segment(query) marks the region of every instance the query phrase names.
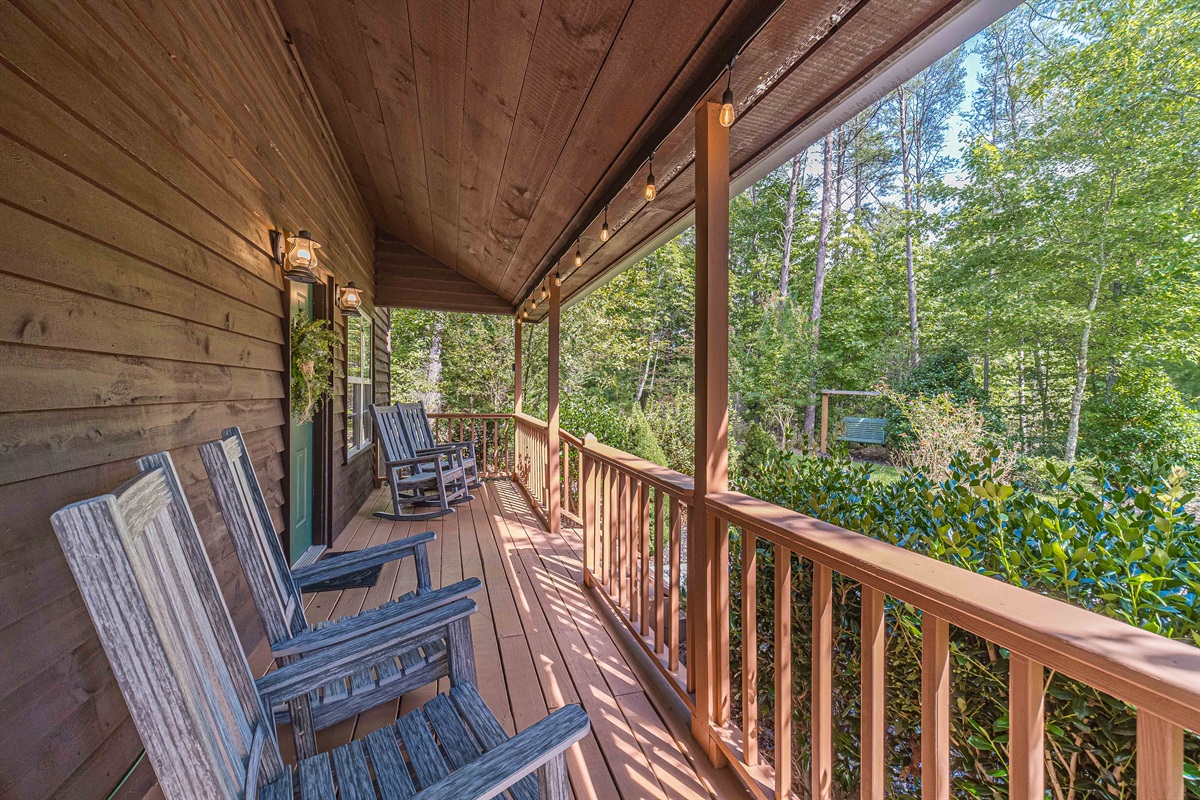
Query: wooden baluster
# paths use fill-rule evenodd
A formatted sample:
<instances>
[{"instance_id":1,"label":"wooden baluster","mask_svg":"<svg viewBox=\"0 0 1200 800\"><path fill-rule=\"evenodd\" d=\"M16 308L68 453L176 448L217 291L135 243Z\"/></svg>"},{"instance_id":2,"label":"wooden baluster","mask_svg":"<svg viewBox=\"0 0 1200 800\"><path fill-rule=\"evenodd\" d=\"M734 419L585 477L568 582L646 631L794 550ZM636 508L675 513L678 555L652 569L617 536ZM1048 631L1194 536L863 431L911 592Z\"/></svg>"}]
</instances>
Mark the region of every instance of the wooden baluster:
<instances>
[{"instance_id":1,"label":"wooden baluster","mask_svg":"<svg viewBox=\"0 0 1200 800\"><path fill-rule=\"evenodd\" d=\"M792 572L792 552L788 549L777 545L775 553L775 634L774 638L775 654L775 797L779 800L785 800L791 797L792 775L791 771L793 738L792 731L792 704L793 700L791 624Z\"/></svg>"},{"instance_id":2,"label":"wooden baluster","mask_svg":"<svg viewBox=\"0 0 1200 800\"><path fill-rule=\"evenodd\" d=\"M1044 740L1044 680L1042 664L1010 651L1009 700L1009 800L1043 800L1045 793Z\"/></svg>"},{"instance_id":3,"label":"wooden baluster","mask_svg":"<svg viewBox=\"0 0 1200 800\"><path fill-rule=\"evenodd\" d=\"M656 488L654 495L653 527L655 540L654 555L654 606L655 610L654 631L654 653L661 655L664 651L664 619L666 615L666 594L664 584L664 551L667 546L667 533L664 527L664 493Z\"/></svg>"},{"instance_id":4,"label":"wooden baluster","mask_svg":"<svg viewBox=\"0 0 1200 800\"><path fill-rule=\"evenodd\" d=\"M651 590L649 581L650 573L650 546L651 542L649 494L649 487L645 484L641 484L638 498L641 557L640 567L641 571L639 583L641 610L641 622L640 633L644 639L649 633L649 626Z\"/></svg>"},{"instance_id":5,"label":"wooden baluster","mask_svg":"<svg viewBox=\"0 0 1200 800\"><path fill-rule=\"evenodd\" d=\"M1136 723L1137 745L1136 778L1137 800L1184 800L1184 764L1183 729L1170 722L1143 710L1138 710Z\"/></svg>"},{"instance_id":6,"label":"wooden baluster","mask_svg":"<svg viewBox=\"0 0 1200 800\"><path fill-rule=\"evenodd\" d=\"M640 613L641 609L640 599L642 588L640 578L640 557L642 550L642 532L640 528L641 515L637 512L640 505L639 499L643 490L642 482L631 474L630 479L629 537L630 573L629 619L635 625L641 621Z\"/></svg>"},{"instance_id":7,"label":"wooden baluster","mask_svg":"<svg viewBox=\"0 0 1200 800\"><path fill-rule=\"evenodd\" d=\"M863 584L861 616L861 699L860 732L861 795L865 798L883 798L885 794L885 711L886 639L884 593Z\"/></svg>"},{"instance_id":8,"label":"wooden baluster","mask_svg":"<svg viewBox=\"0 0 1200 800\"><path fill-rule=\"evenodd\" d=\"M582 481L583 469L583 461L584 453L582 447L576 449L578 453L577 473L580 477L580 481ZM582 503L582 484L580 488L579 502ZM577 513L582 514L581 508L577 509Z\"/></svg>"},{"instance_id":9,"label":"wooden baluster","mask_svg":"<svg viewBox=\"0 0 1200 800\"><path fill-rule=\"evenodd\" d=\"M685 652L685 663L687 678L687 692L695 693L697 688L695 667L697 640L696 628L698 624L704 624L704 608L699 603L699 598L692 594L688 598L688 606L684 621L687 646ZM695 538L702 535L697 531L695 506L687 506L685 523L687 557L689 561L689 575L692 569L699 569L699 561L693 557L695 542Z\"/></svg>"},{"instance_id":10,"label":"wooden baluster","mask_svg":"<svg viewBox=\"0 0 1200 800\"><path fill-rule=\"evenodd\" d=\"M596 560L597 548L596 536L597 532L596 519L596 475L595 462L583 457L580 466L580 492L585 558L584 584L588 587L594 586L594 578L597 568Z\"/></svg>"},{"instance_id":11,"label":"wooden baluster","mask_svg":"<svg viewBox=\"0 0 1200 800\"><path fill-rule=\"evenodd\" d=\"M608 555L607 568L608 577L606 590L611 598L616 598L618 594L618 585L617 581L619 572L617 563L619 527L617 473L614 467L609 464L606 468L607 476L607 498L605 508L605 514L607 522L607 551Z\"/></svg>"},{"instance_id":12,"label":"wooden baluster","mask_svg":"<svg viewBox=\"0 0 1200 800\"><path fill-rule=\"evenodd\" d=\"M619 472L617 479L620 490L620 497L617 501L618 532L617 537L620 549L620 575L618 580L619 588L617 599L618 607L628 613L629 608L629 571L631 563L629 550L630 540L630 528L629 497L632 481L629 476Z\"/></svg>"},{"instance_id":13,"label":"wooden baluster","mask_svg":"<svg viewBox=\"0 0 1200 800\"><path fill-rule=\"evenodd\" d=\"M922 612L922 677L921 794L922 800L950 800L950 708L951 680L948 623L928 612Z\"/></svg>"},{"instance_id":14,"label":"wooden baluster","mask_svg":"<svg viewBox=\"0 0 1200 800\"><path fill-rule=\"evenodd\" d=\"M501 426L502 420L497 418L492 420L492 446L491 450L494 464L490 474L495 474L499 472L498 466L499 458L499 431Z\"/></svg>"},{"instance_id":15,"label":"wooden baluster","mask_svg":"<svg viewBox=\"0 0 1200 800\"><path fill-rule=\"evenodd\" d=\"M758 749L757 656L758 652L756 607L757 595L757 540L755 534L743 529L742 536L742 704L743 755L745 763L751 766L758 766Z\"/></svg>"},{"instance_id":16,"label":"wooden baluster","mask_svg":"<svg viewBox=\"0 0 1200 800\"><path fill-rule=\"evenodd\" d=\"M681 510L679 500L672 496L668 503L669 526L668 541L669 545L668 606L665 620L667 636L668 665L669 671L676 672L679 667L680 632L679 627L681 568Z\"/></svg>"},{"instance_id":17,"label":"wooden baluster","mask_svg":"<svg viewBox=\"0 0 1200 800\"><path fill-rule=\"evenodd\" d=\"M811 765L811 795L814 800L832 800L833 729L832 724L832 620L833 616L832 571L828 566L813 562L811 705L812 744Z\"/></svg>"}]
</instances>

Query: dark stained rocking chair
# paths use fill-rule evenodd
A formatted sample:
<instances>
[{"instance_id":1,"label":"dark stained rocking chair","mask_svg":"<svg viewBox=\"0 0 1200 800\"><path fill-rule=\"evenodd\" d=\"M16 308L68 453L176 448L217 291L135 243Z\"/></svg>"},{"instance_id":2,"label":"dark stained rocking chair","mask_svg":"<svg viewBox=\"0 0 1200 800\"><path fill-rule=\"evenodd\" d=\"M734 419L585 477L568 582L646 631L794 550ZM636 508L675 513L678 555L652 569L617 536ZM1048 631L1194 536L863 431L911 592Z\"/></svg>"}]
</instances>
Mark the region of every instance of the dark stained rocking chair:
<instances>
[{"instance_id":1,"label":"dark stained rocking chair","mask_svg":"<svg viewBox=\"0 0 1200 800\"><path fill-rule=\"evenodd\" d=\"M396 405L406 432L418 455L437 453L458 453L468 481L468 488L477 488L481 486L478 474L475 441L460 441L437 444L431 424L422 401L413 403L400 403Z\"/></svg>"},{"instance_id":2,"label":"dark stained rocking chair","mask_svg":"<svg viewBox=\"0 0 1200 800\"><path fill-rule=\"evenodd\" d=\"M423 800L485 800L506 791L520 800L565 800L569 794L564 752L588 732L588 717L578 705L564 707L510 739L477 692L469 621L476 603L466 598L331 647L254 680L169 455L161 454L143 460L142 473L109 494L67 506L53 515L52 523L167 800L334 800L338 798L419 798ZM291 699L302 704L319 686L369 670L382 661L436 641L447 655L436 662L438 676L449 677L450 689L387 727L328 752L301 759L296 768L283 764L270 710L273 701Z\"/></svg>"},{"instance_id":3,"label":"dark stained rocking chair","mask_svg":"<svg viewBox=\"0 0 1200 800\"><path fill-rule=\"evenodd\" d=\"M295 569L289 568L246 446L238 427L223 430L222 439L201 445L200 454L274 655L280 666L310 654L462 598L482 588L480 581L474 577L437 590L432 587L426 545L436 537L431 531ZM299 755L315 755L315 738L312 733L431 682L430 659L443 657L434 643L423 653L417 650L384 661L349 679L339 678L311 695L308 707L311 718L304 717L304 709L289 709ZM305 587L404 557L413 557L417 581L416 590L386 604L355 615L310 626L306 620L301 592ZM149 457L138 468L153 469L156 457Z\"/></svg>"},{"instance_id":4,"label":"dark stained rocking chair","mask_svg":"<svg viewBox=\"0 0 1200 800\"><path fill-rule=\"evenodd\" d=\"M372 404L370 408L378 441L382 448L385 476L390 488L393 504L392 512L375 512L376 517L399 521L421 521L453 513L452 505L475 499L468 492L466 472L458 452L418 454L404 429L399 410L394 406L380 406ZM420 506L437 506L432 511L401 513L403 505Z\"/></svg>"}]
</instances>

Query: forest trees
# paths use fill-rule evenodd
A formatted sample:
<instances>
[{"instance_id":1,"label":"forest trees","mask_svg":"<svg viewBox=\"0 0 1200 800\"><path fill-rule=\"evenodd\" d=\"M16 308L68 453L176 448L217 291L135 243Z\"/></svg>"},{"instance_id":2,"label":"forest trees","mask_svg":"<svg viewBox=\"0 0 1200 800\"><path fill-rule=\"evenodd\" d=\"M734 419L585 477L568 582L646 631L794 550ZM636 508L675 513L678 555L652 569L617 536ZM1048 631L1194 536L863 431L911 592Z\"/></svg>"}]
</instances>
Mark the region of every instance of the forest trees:
<instances>
[{"instance_id":1,"label":"forest trees","mask_svg":"<svg viewBox=\"0 0 1200 800\"><path fill-rule=\"evenodd\" d=\"M964 351L982 388L981 404L992 430L1025 454L1067 459L1101 456L1130 464L1185 456L1197 449L1184 441L1197 426L1194 395L1200 342L1200 7L1187 0L1039 0L1016 9L961 48L842 124L730 202L731 437L738 446L756 424L786 448L799 445L795 423L805 414L804 433L813 431L813 395L818 388L871 389L878 381L903 390L917 360ZM674 443L663 448L673 464L687 464L688 411L692 403L693 233L689 230L566 311L563 317L563 391L628 416L636 403L651 427ZM431 345L438 315L405 311L393 341L397 397L440 393L442 408L502 410L511 402L512 320L444 316L440 363ZM526 330L526 408L537 414L545 403L544 325Z\"/></svg>"}]
</instances>

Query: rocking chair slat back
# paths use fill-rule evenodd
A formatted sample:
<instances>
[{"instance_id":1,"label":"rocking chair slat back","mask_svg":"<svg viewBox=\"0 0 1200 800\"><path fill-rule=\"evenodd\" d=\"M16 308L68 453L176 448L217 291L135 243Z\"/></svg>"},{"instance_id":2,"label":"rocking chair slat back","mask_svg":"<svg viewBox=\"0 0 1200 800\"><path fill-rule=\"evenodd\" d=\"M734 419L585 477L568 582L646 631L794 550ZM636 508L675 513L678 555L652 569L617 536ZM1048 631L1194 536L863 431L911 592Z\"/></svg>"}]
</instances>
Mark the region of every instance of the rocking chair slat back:
<instances>
[{"instance_id":1,"label":"rocking chair slat back","mask_svg":"<svg viewBox=\"0 0 1200 800\"><path fill-rule=\"evenodd\" d=\"M247 579L253 599L271 642L276 642L306 630L301 594L293 578L260 487L249 453L238 427L222 431L222 439L200 445L200 454Z\"/></svg>"},{"instance_id":2,"label":"rocking chair slat back","mask_svg":"<svg viewBox=\"0 0 1200 800\"><path fill-rule=\"evenodd\" d=\"M402 422L414 445L416 450L429 450L437 447L437 443L435 438L422 402L418 401L414 403L400 403L396 406L401 417Z\"/></svg>"},{"instance_id":3,"label":"rocking chair slat back","mask_svg":"<svg viewBox=\"0 0 1200 800\"><path fill-rule=\"evenodd\" d=\"M161 784L168 797L236 798L245 796L248 787L272 781L284 772L271 718L265 711L169 455L162 453L139 460L140 474L111 493L68 506L53 514L52 523Z\"/></svg>"},{"instance_id":4,"label":"rocking chair slat back","mask_svg":"<svg viewBox=\"0 0 1200 800\"><path fill-rule=\"evenodd\" d=\"M397 461L415 458L415 448L406 435L404 429L404 423L397 406L371 406L377 434L383 447L385 461Z\"/></svg>"}]
</instances>

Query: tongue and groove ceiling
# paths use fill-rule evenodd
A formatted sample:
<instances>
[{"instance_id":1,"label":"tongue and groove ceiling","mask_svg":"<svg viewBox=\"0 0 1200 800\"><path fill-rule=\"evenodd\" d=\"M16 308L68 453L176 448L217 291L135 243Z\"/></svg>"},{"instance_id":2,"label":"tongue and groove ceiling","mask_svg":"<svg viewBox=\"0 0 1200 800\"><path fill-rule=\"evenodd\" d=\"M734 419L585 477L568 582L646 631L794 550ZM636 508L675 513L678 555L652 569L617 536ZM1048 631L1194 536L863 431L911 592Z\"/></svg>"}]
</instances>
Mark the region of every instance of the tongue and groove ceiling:
<instances>
[{"instance_id":1,"label":"tongue and groove ceiling","mask_svg":"<svg viewBox=\"0 0 1200 800\"><path fill-rule=\"evenodd\" d=\"M731 172L736 177L785 158L772 150L857 88L868 84L964 9L986 5L998 15L1014 4L1011 0L787 0L775 15L776 1L728 0L276 0L280 15L377 229L377 303L507 314L561 260L564 300L581 292L688 217L694 202L692 110L701 96L717 101L724 87L723 66L752 34L732 77L739 115L731 131ZM654 147L659 197L647 207L642 195L647 157ZM609 199L610 240L601 248L599 215ZM586 261L577 271L571 262L578 234Z\"/></svg>"}]
</instances>

